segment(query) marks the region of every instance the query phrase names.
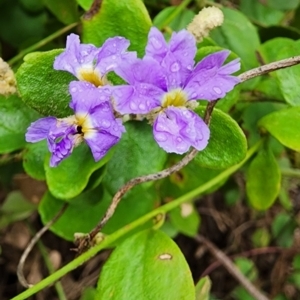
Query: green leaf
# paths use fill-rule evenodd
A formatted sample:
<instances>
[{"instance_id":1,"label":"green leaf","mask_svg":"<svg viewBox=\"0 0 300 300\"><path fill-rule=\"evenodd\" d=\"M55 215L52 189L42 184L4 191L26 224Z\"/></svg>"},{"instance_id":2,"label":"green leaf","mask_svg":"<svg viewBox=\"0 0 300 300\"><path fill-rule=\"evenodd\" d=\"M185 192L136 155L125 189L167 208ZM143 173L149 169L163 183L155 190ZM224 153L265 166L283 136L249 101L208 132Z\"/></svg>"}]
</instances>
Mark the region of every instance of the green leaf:
<instances>
[{"instance_id":1,"label":"green leaf","mask_svg":"<svg viewBox=\"0 0 300 300\"><path fill-rule=\"evenodd\" d=\"M268 114L259 121L259 126L264 128L269 132L285 146L292 149L296 151L300 151L300 132L298 124L300 124L300 107L294 107L285 109Z\"/></svg>"},{"instance_id":2,"label":"green leaf","mask_svg":"<svg viewBox=\"0 0 300 300\"><path fill-rule=\"evenodd\" d=\"M32 121L33 121L39 117L38 113L32 110L25 105L18 96L14 95L7 98L0 96L0 153L7 153L22 148L26 145L25 136L26 131Z\"/></svg>"},{"instance_id":3,"label":"green leaf","mask_svg":"<svg viewBox=\"0 0 300 300\"><path fill-rule=\"evenodd\" d=\"M94 0L77 0L77 2L85 11L89 10L92 5L93 1Z\"/></svg>"},{"instance_id":4,"label":"green leaf","mask_svg":"<svg viewBox=\"0 0 300 300\"><path fill-rule=\"evenodd\" d=\"M241 58L245 65L247 70L258 66L258 64L255 52L260 44L259 37L257 31L255 27L244 14L236 10L231 9L227 8L223 8L222 10L224 14L224 22L221 27L215 29L211 34L212 38L216 37L219 44L224 48L228 48L235 52Z\"/></svg>"},{"instance_id":5,"label":"green leaf","mask_svg":"<svg viewBox=\"0 0 300 300\"><path fill-rule=\"evenodd\" d=\"M151 126L145 122L134 121L125 123L126 132L122 137L121 141L116 145L114 155L107 165L107 171L103 181L110 193L114 193L129 180L138 176L145 175L157 172L163 169L167 156L166 152L161 149L154 140ZM148 182L142 186L149 186L153 184L153 182Z\"/></svg>"},{"instance_id":6,"label":"green leaf","mask_svg":"<svg viewBox=\"0 0 300 300\"><path fill-rule=\"evenodd\" d=\"M289 38L281 37L277 37L267 41L261 45L260 46L258 50L263 59L264 63L270 63L277 60L278 54L283 48L287 47L291 47L294 45L295 41ZM277 73L269 73L270 76L274 76L272 75Z\"/></svg>"},{"instance_id":7,"label":"green leaf","mask_svg":"<svg viewBox=\"0 0 300 300\"><path fill-rule=\"evenodd\" d=\"M169 213L170 220L173 226L180 232L188 236L193 237L197 234L199 228L200 222L200 217L192 203L185 203L181 205L181 206L174 209Z\"/></svg>"},{"instance_id":8,"label":"green leaf","mask_svg":"<svg viewBox=\"0 0 300 300\"><path fill-rule=\"evenodd\" d=\"M276 216L272 223L271 230L272 228L272 233L277 242L277 244L281 247L289 248L292 246L294 238L293 239L295 229L299 226L296 223L296 222L292 216L285 212L276 215Z\"/></svg>"},{"instance_id":9,"label":"green leaf","mask_svg":"<svg viewBox=\"0 0 300 300\"><path fill-rule=\"evenodd\" d=\"M89 148L86 144L82 144L75 148L73 152L69 157L65 159L56 167L50 167L49 163L49 159L45 160L44 166L46 171L46 179L50 192L56 197L60 199L66 200L70 200L81 193L87 185L89 181L90 177L94 171L100 168L112 157L113 149L108 152L102 159L97 162L95 162L93 157Z\"/></svg>"},{"instance_id":10,"label":"green leaf","mask_svg":"<svg viewBox=\"0 0 300 300\"><path fill-rule=\"evenodd\" d=\"M290 105L295 106L300 106L300 89L299 85L300 71L300 65L294 66L280 70L276 71L277 77L279 81L279 85L282 93L285 99ZM293 46L286 47L281 50L277 56L277 60L281 59L295 56L299 54L300 41L294 42Z\"/></svg>"},{"instance_id":11,"label":"green leaf","mask_svg":"<svg viewBox=\"0 0 300 300\"><path fill-rule=\"evenodd\" d=\"M46 140L35 143L31 143L26 145L26 151L23 157L23 166L27 174L34 178L38 180L44 180L46 179L45 172L44 163L46 156L49 152L47 145L47 141Z\"/></svg>"},{"instance_id":12,"label":"green leaf","mask_svg":"<svg viewBox=\"0 0 300 300\"><path fill-rule=\"evenodd\" d=\"M56 56L60 54L63 50L52 50L47 52L38 52L29 54L24 58L24 62L20 67L16 75L17 79L18 89L23 100L26 104L39 112L43 115L50 115L58 117L65 117L73 114L72 110L68 107L71 99L69 92L69 84L75 77L67 72L53 70L53 63Z\"/></svg>"},{"instance_id":13,"label":"green leaf","mask_svg":"<svg viewBox=\"0 0 300 300\"><path fill-rule=\"evenodd\" d=\"M206 277L201 278L196 285L196 300L208 300L210 299L209 294L210 296L210 291L212 283L209 277L208 276L204 276Z\"/></svg>"},{"instance_id":14,"label":"green leaf","mask_svg":"<svg viewBox=\"0 0 300 300\"><path fill-rule=\"evenodd\" d=\"M270 234L267 228L263 227L264 228L257 228L254 233L253 233L251 238L254 246L255 248L266 247L269 245L271 238Z\"/></svg>"},{"instance_id":15,"label":"green leaf","mask_svg":"<svg viewBox=\"0 0 300 300\"><path fill-rule=\"evenodd\" d=\"M107 202L100 201L103 197L103 191L101 187L95 189L81 194L70 201L66 210L63 214L50 228L54 233L63 238L70 241L73 241L75 233L86 233L96 226L107 206ZM46 192L41 201L38 208L43 224L45 224L51 220L62 208L67 203L54 197L50 192Z\"/></svg>"},{"instance_id":16,"label":"green leaf","mask_svg":"<svg viewBox=\"0 0 300 300\"><path fill-rule=\"evenodd\" d=\"M22 220L30 216L32 213L36 208L36 206L31 203L27 201L21 193L17 191L12 191L7 197L2 205L0 209L0 229L4 228L5 227L11 223Z\"/></svg>"},{"instance_id":17,"label":"green leaf","mask_svg":"<svg viewBox=\"0 0 300 300\"><path fill-rule=\"evenodd\" d=\"M280 170L272 151L268 148L269 149L262 149L256 156L252 161L249 167L247 174L246 189L248 198L250 203L255 209L260 210L265 210L272 206L276 199L279 193L280 189L281 179L281 175Z\"/></svg>"},{"instance_id":18,"label":"green leaf","mask_svg":"<svg viewBox=\"0 0 300 300\"><path fill-rule=\"evenodd\" d=\"M247 149L247 142L244 133L234 119L233 119L228 115L217 109L214 109L210 124L210 129L211 133L208 145L204 150L199 152L195 158L195 160L200 166L215 169L227 168L240 162L245 158ZM196 108L196 113L199 113L202 117L204 112L203 107Z\"/></svg>"},{"instance_id":19,"label":"green leaf","mask_svg":"<svg viewBox=\"0 0 300 300\"><path fill-rule=\"evenodd\" d=\"M281 11L267 6L259 1L258 1L241 0L240 8L242 12L250 18L253 19L261 25L266 26L275 25L280 24L280 23L284 17L284 13Z\"/></svg>"},{"instance_id":20,"label":"green leaf","mask_svg":"<svg viewBox=\"0 0 300 300\"><path fill-rule=\"evenodd\" d=\"M258 277L258 272L256 267L252 260L248 259L244 257L238 257L234 259L234 262L236 266L241 272L244 275L251 281L253 281L257 279Z\"/></svg>"},{"instance_id":21,"label":"green leaf","mask_svg":"<svg viewBox=\"0 0 300 300\"><path fill-rule=\"evenodd\" d=\"M100 10L91 18L84 18L82 21L83 29L82 36L84 43L91 43L97 46L102 45L107 38L118 36L122 36L130 40L131 43L130 50L136 50L140 56L144 54L145 44L146 46L148 32L151 26L151 20L146 8L141 0L102 0Z\"/></svg>"},{"instance_id":22,"label":"green leaf","mask_svg":"<svg viewBox=\"0 0 300 300\"><path fill-rule=\"evenodd\" d=\"M299 0L284 0L286 1L278 0L267 0L268 7L269 6L277 9L284 10L291 10L297 8L297 7L299 4Z\"/></svg>"},{"instance_id":23,"label":"green leaf","mask_svg":"<svg viewBox=\"0 0 300 300\"><path fill-rule=\"evenodd\" d=\"M46 6L58 19L60 21L64 24L70 24L74 22L78 21L79 18L77 8L77 4L76 0L63 0L65 1L57 0L44 0L44 2Z\"/></svg>"},{"instance_id":24,"label":"green leaf","mask_svg":"<svg viewBox=\"0 0 300 300\"><path fill-rule=\"evenodd\" d=\"M184 9L173 19L172 20L168 25L173 31L179 31L186 28L188 24L192 21L195 15L196 14L192 11L188 9ZM174 13L174 11L178 8L175 6L171 6L165 8L159 12L153 20L153 25L157 27L157 28L161 28L167 18Z\"/></svg>"},{"instance_id":25,"label":"green leaf","mask_svg":"<svg viewBox=\"0 0 300 300\"><path fill-rule=\"evenodd\" d=\"M97 295L95 299L100 300L116 299L121 300L128 300L129 296L131 300L144 299L158 300L165 299L195 300L195 291L193 281L189 267L183 255L178 247L167 235L160 231L152 230L146 230L138 233L127 239L115 249L108 260L103 267L98 283L97 290Z\"/></svg>"}]
</instances>

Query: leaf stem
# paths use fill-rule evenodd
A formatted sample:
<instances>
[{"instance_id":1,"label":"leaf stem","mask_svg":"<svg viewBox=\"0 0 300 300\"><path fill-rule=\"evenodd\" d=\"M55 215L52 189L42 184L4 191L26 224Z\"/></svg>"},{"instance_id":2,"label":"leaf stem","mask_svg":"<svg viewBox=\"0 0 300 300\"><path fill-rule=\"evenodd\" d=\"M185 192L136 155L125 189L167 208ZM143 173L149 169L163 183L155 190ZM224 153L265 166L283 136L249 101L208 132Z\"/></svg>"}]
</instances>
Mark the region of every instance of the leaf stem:
<instances>
[{"instance_id":1,"label":"leaf stem","mask_svg":"<svg viewBox=\"0 0 300 300\"><path fill-rule=\"evenodd\" d=\"M47 37L25 49L21 51L14 57L8 61L9 65L13 65L14 64L23 58L25 55L38 49L50 42L56 38L67 32L79 24L78 22L74 23L73 23L57 31Z\"/></svg>"},{"instance_id":2,"label":"leaf stem","mask_svg":"<svg viewBox=\"0 0 300 300\"><path fill-rule=\"evenodd\" d=\"M131 223L116 231L112 234L108 236L100 243L91 248L57 271L22 293L10 300L24 300L56 281L88 260L94 256L100 251L112 245L120 238L142 225L156 216L160 214L164 214L186 202L194 199L220 182L221 182L235 172L244 165L261 146L262 140L261 140L247 151L245 159L236 165L233 166L222 172L215 177L199 187L180 197L152 211Z\"/></svg>"}]
</instances>

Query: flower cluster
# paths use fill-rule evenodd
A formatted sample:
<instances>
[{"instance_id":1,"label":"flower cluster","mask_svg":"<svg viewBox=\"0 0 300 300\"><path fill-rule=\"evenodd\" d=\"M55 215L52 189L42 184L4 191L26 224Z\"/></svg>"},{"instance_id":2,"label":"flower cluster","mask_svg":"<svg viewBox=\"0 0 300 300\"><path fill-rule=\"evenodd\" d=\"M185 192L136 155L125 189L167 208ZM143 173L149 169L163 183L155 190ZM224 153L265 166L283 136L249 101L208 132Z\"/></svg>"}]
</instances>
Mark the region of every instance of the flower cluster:
<instances>
[{"instance_id":1,"label":"flower cluster","mask_svg":"<svg viewBox=\"0 0 300 300\"><path fill-rule=\"evenodd\" d=\"M80 81L71 81L69 89L72 98L70 106L74 111L74 115L61 119L50 117L43 118L31 124L26 135L26 140L30 142L36 142L46 138L51 155L50 166L57 166L61 160L69 156L73 149L84 140L89 146L96 161L102 158L112 146L120 140L122 134L125 130L120 119L114 115L138 114L148 119L153 126L153 134L156 141L165 151L181 154L187 152L191 146L199 150L204 149L208 143L210 132L206 124L193 110L197 105L197 100L201 99L212 101L223 97L239 82L238 78L230 75L240 69L240 64L238 59L223 65L230 52L225 50L209 55L195 65L196 43L194 36L185 30L173 34L168 44L159 30L153 27L149 34L144 58L137 58L136 53L128 51L129 41L121 37L110 38L99 48L92 45L81 44L77 35L72 34L68 37L66 50L55 59L54 68L72 73ZM128 84L114 86L109 83L106 76L112 70Z\"/></svg>"}]
</instances>

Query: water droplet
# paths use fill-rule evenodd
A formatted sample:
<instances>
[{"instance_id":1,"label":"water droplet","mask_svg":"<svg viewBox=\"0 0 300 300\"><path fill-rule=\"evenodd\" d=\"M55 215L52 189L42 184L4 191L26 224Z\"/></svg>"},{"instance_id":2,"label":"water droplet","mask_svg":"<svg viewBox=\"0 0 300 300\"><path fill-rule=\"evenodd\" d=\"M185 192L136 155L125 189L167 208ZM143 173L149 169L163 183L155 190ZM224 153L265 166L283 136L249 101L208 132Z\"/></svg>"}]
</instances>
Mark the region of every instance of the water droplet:
<instances>
[{"instance_id":1,"label":"water droplet","mask_svg":"<svg viewBox=\"0 0 300 300\"><path fill-rule=\"evenodd\" d=\"M139 107L140 110L145 110L146 108L145 104L141 103L140 103L138 107Z\"/></svg>"},{"instance_id":2,"label":"water droplet","mask_svg":"<svg viewBox=\"0 0 300 300\"><path fill-rule=\"evenodd\" d=\"M182 142L182 138L181 137L177 137L176 140L179 144L180 143Z\"/></svg>"},{"instance_id":3,"label":"water droplet","mask_svg":"<svg viewBox=\"0 0 300 300\"><path fill-rule=\"evenodd\" d=\"M137 110L138 106L133 102L131 102L129 106L131 107L129 108L133 110L133 111Z\"/></svg>"},{"instance_id":4,"label":"water droplet","mask_svg":"<svg viewBox=\"0 0 300 300\"><path fill-rule=\"evenodd\" d=\"M110 58L114 60L116 59L116 56L114 55Z\"/></svg>"},{"instance_id":5,"label":"water droplet","mask_svg":"<svg viewBox=\"0 0 300 300\"><path fill-rule=\"evenodd\" d=\"M155 135L155 139L160 142L165 142L167 139L167 135L163 133L156 133Z\"/></svg>"},{"instance_id":6,"label":"water droplet","mask_svg":"<svg viewBox=\"0 0 300 300\"><path fill-rule=\"evenodd\" d=\"M180 70L180 66L179 63L176 62L172 64L170 68L171 72L176 72Z\"/></svg>"},{"instance_id":7,"label":"water droplet","mask_svg":"<svg viewBox=\"0 0 300 300\"><path fill-rule=\"evenodd\" d=\"M71 92L75 93L76 91L77 93L77 89L78 88L75 87L71 88Z\"/></svg>"},{"instance_id":8,"label":"water droplet","mask_svg":"<svg viewBox=\"0 0 300 300\"><path fill-rule=\"evenodd\" d=\"M222 94L222 90L218 87L213 87L214 92L218 94L218 95Z\"/></svg>"},{"instance_id":9,"label":"water droplet","mask_svg":"<svg viewBox=\"0 0 300 300\"><path fill-rule=\"evenodd\" d=\"M155 37L151 37L151 40L150 38L153 47L156 49L160 49L162 46L161 42L156 38Z\"/></svg>"},{"instance_id":10,"label":"water droplet","mask_svg":"<svg viewBox=\"0 0 300 300\"><path fill-rule=\"evenodd\" d=\"M111 124L110 121L104 119L101 121L101 125L105 128L109 128Z\"/></svg>"},{"instance_id":11,"label":"water droplet","mask_svg":"<svg viewBox=\"0 0 300 300\"><path fill-rule=\"evenodd\" d=\"M190 100L197 99L197 93L192 93L191 98ZM202 93L202 95L203 95L203 94Z\"/></svg>"}]
</instances>

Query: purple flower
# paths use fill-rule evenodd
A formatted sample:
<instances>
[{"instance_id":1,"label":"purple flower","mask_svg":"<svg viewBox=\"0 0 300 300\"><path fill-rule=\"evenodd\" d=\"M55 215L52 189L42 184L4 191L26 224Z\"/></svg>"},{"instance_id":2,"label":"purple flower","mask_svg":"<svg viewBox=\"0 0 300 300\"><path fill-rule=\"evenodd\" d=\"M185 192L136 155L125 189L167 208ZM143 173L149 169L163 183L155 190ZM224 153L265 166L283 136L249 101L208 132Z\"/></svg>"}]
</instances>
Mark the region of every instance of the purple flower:
<instances>
[{"instance_id":1,"label":"purple flower","mask_svg":"<svg viewBox=\"0 0 300 300\"><path fill-rule=\"evenodd\" d=\"M79 35L71 34L67 37L66 50L55 58L54 69L68 71L82 81L87 81L97 86L102 86L107 84L108 82L105 75L109 72L116 70L122 61L130 61L137 57L135 52L126 52L130 42L122 37L116 37L107 39L102 47L98 48L91 44L80 44Z\"/></svg>"},{"instance_id":2,"label":"purple flower","mask_svg":"<svg viewBox=\"0 0 300 300\"><path fill-rule=\"evenodd\" d=\"M203 99L211 101L224 97L239 82L239 78L229 75L240 69L239 59L234 60L224 66L223 64L231 51L224 50L209 55L195 65L194 58L197 50L195 40L192 34L185 30L173 34L168 44L159 30L153 27L149 33L144 59L137 59L133 62L124 62L115 72L129 84L113 88L113 100L117 111L123 114L143 114L153 122L153 131L155 140L165 151L183 154L192 146L198 150L204 149L207 145L210 133L208 126L203 121L193 110L198 103L194 100Z\"/></svg>"},{"instance_id":3,"label":"purple flower","mask_svg":"<svg viewBox=\"0 0 300 300\"><path fill-rule=\"evenodd\" d=\"M62 160L70 155L75 147L84 140L91 149L95 161L100 160L108 151L108 150L120 140L122 134L125 130L120 119L115 119L110 100L111 93L109 89L104 87L100 89L89 83L85 82L80 82L72 81L69 90L72 97L70 106L74 111L75 115L61 119L57 119L53 117L42 118L31 124L26 133L26 142L37 142L47 138L48 148L52 154L50 162L50 166L57 166Z\"/></svg>"}]
</instances>

